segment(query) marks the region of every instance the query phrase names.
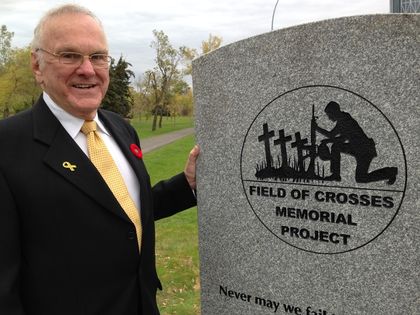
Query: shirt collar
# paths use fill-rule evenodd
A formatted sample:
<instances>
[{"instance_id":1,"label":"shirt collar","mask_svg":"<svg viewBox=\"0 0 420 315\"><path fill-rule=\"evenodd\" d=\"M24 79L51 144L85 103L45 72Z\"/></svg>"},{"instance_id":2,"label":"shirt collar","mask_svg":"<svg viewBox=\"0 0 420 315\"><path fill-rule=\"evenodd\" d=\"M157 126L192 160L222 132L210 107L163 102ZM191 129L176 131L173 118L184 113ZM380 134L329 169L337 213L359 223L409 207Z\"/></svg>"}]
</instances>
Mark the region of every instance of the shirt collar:
<instances>
[{"instance_id":1,"label":"shirt collar","mask_svg":"<svg viewBox=\"0 0 420 315\"><path fill-rule=\"evenodd\" d=\"M84 120L80 118L74 116L67 112L52 100L50 96L45 92L43 92L43 98L48 107L52 112L54 116L58 119L64 128L73 139L78 135L84 122ZM109 135L109 133L99 119L98 115L96 112L94 120L97 124L97 126L101 132L105 133L105 134Z\"/></svg>"}]
</instances>

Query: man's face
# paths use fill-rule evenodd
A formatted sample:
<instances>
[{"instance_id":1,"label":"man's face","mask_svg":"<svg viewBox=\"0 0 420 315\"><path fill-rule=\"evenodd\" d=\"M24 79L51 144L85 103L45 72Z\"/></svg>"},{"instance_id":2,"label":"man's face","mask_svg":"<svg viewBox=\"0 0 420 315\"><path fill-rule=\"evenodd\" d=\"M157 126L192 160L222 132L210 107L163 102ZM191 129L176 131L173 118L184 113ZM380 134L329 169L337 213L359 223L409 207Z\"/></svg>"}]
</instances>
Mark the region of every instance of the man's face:
<instances>
[{"instance_id":1,"label":"man's face","mask_svg":"<svg viewBox=\"0 0 420 315\"><path fill-rule=\"evenodd\" d=\"M86 120L93 119L99 106L106 93L109 82L109 68L94 68L88 58L85 57L81 65L60 64L58 58L39 50L36 54L42 54L39 64L35 55L32 56L32 66L37 80L45 92L63 109L73 115ZM77 52L87 56L95 53L107 53L108 49L105 35L98 23L92 17L82 14L65 14L54 18L46 23L40 48L56 53L65 52Z\"/></svg>"}]
</instances>

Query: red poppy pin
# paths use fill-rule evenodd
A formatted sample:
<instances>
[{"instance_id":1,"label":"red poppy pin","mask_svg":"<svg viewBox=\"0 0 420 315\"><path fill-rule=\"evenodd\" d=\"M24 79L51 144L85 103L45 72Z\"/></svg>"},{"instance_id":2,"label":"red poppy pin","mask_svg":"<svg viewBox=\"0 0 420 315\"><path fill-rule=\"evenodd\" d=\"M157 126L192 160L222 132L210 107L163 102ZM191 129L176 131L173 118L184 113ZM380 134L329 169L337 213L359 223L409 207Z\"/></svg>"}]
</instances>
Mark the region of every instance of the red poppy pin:
<instances>
[{"instance_id":1,"label":"red poppy pin","mask_svg":"<svg viewBox=\"0 0 420 315\"><path fill-rule=\"evenodd\" d=\"M130 149L131 151L137 158L142 159L143 155L143 153L141 149L135 144L134 143L130 145Z\"/></svg>"}]
</instances>

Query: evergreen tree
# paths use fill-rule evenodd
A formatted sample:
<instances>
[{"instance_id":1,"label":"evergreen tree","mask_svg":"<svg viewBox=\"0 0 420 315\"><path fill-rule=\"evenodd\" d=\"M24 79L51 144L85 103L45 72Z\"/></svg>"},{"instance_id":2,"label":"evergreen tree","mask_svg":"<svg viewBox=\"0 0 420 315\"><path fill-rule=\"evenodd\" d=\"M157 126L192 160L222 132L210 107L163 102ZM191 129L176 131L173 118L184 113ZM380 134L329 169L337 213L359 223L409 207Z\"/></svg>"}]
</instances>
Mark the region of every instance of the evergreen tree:
<instances>
[{"instance_id":1,"label":"evergreen tree","mask_svg":"<svg viewBox=\"0 0 420 315\"><path fill-rule=\"evenodd\" d=\"M135 76L133 71L128 68L133 66L121 57L115 65L115 59L112 59L109 70L110 74L110 81L108 90L106 95L102 103L103 108L117 113L126 118L131 118L131 111L133 104L133 98L130 92L130 79Z\"/></svg>"}]
</instances>

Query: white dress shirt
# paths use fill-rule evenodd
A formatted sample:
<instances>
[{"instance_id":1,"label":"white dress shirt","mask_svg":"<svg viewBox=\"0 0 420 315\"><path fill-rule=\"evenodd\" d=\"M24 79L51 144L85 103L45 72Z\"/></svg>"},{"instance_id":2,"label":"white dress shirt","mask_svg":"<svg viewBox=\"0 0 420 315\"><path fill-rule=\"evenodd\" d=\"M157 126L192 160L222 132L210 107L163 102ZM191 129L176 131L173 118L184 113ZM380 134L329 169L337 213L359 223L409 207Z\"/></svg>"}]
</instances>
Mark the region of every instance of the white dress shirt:
<instances>
[{"instance_id":1,"label":"white dress shirt","mask_svg":"<svg viewBox=\"0 0 420 315\"><path fill-rule=\"evenodd\" d=\"M97 130L109 151L121 174L127 187L129 193L137 208L140 209L140 189L138 180L131 166L120 149L116 142L99 119L97 113L94 120L97 124ZM74 116L65 111L52 100L47 93L43 92L43 98L45 102L54 115L60 122L64 128L86 155L88 156L87 140L85 135L81 132L81 128L84 122L84 120Z\"/></svg>"}]
</instances>

